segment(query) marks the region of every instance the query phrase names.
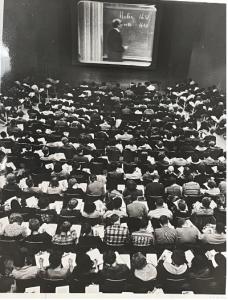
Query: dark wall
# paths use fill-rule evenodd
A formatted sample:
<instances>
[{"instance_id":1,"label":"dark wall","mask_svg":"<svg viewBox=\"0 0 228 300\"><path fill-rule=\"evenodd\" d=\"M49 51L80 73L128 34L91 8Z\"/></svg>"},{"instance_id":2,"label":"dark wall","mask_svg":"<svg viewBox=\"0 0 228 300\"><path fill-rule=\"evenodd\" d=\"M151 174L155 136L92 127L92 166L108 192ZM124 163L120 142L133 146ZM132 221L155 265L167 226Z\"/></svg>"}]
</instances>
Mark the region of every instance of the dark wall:
<instances>
[{"instance_id":1,"label":"dark wall","mask_svg":"<svg viewBox=\"0 0 228 300\"><path fill-rule=\"evenodd\" d=\"M25 73L32 73L35 71L44 76L51 76L57 78L63 77L71 79L79 73L82 67L73 66L72 61L72 25L74 30L78 30L71 19L71 0L5 0L4 17L3 42L9 48L12 66L12 74L18 77L20 72L24 76ZM201 3L191 3L163 2L163 8L157 58L157 74L174 77L178 79L182 79L187 77L193 48L193 44L201 39L202 30L210 23L210 19L205 16L205 10L213 4ZM213 5L213 11L217 11L217 5ZM99 70L99 67L92 67L93 70ZM137 73L137 68L130 71ZM215 25L220 27L219 23ZM215 55L214 51L211 55Z\"/></svg>"}]
</instances>

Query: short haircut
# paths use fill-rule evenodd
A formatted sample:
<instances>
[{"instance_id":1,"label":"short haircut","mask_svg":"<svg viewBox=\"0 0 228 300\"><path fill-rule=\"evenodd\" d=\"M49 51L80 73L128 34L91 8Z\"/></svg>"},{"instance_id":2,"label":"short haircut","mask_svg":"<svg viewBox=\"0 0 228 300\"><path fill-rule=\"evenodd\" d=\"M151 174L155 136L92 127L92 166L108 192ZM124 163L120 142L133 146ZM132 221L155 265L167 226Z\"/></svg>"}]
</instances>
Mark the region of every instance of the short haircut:
<instances>
[{"instance_id":1,"label":"short haircut","mask_svg":"<svg viewBox=\"0 0 228 300\"><path fill-rule=\"evenodd\" d=\"M119 220L119 216L117 214L113 214L111 217L111 221L113 225L115 223Z\"/></svg>"},{"instance_id":2,"label":"short haircut","mask_svg":"<svg viewBox=\"0 0 228 300\"><path fill-rule=\"evenodd\" d=\"M32 231L37 231L39 229L40 225L40 223L38 219L34 218L33 218L29 220L29 229Z\"/></svg>"},{"instance_id":3,"label":"short haircut","mask_svg":"<svg viewBox=\"0 0 228 300\"><path fill-rule=\"evenodd\" d=\"M4 138L7 136L6 132L4 131L1 132L1 137Z\"/></svg>"},{"instance_id":4,"label":"short haircut","mask_svg":"<svg viewBox=\"0 0 228 300\"><path fill-rule=\"evenodd\" d=\"M13 259L13 263L15 267L21 268L25 266L25 257L22 255L15 255L15 258Z\"/></svg>"},{"instance_id":5,"label":"short haircut","mask_svg":"<svg viewBox=\"0 0 228 300\"><path fill-rule=\"evenodd\" d=\"M163 206L164 201L163 198L159 197L160 198L156 199L156 206Z\"/></svg>"},{"instance_id":6,"label":"short haircut","mask_svg":"<svg viewBox=\"0 0 228 300\"><path fill-rule=\"evenodd\" d=\"M29 188L33 187L34 183L32 179L26 179L26 184Z\"/></svg>"},{"instance_id":7,"label":"short haircut","mask_svg":"<svg viewBox=\"0 0 228 300\"><path fill-rule=\"evenodd\" d=\"M111 251L104 252L103 257L104 263L111 265L116 261L116 255L114 251L110 250Z\"/></svg>"},{"instance_id":8,"label":"short haircut","mask_svg":"<svg viewBox=\"0 0 228 300\"><path fill-rule=\"evenodd\" d=\"M52 179L51 177L50 183L52 187L58 187L59 185L59 181L57 177L53 177Z\"/></svg>"},{"instance_id":9,"label":"short haircut","mask_svg":"<svg viewBox=\"0 0 228 300\"><path fill-rule=\"evenodd\" d=\"M186 208L186 202L185 201L181 199L181 200L178 201L178 207L180 211L184 211Z\"/></svg>"},{"instance_id":10,"label":"short haircut","mask_svg":"<svg viewBox=\"0 0 228 300\"><path fill-rule=\"evenodd\" d=\"M71 223L67 221L63 222L63 224L61 226L61 231L66 233L70 230L71 226Z\"/></svg>"},{"instance_id":11,"label":"short haircut","mask_svg":"<svg viewBox=\"0 0 228 300\"><path fill-rule=\"evenodd\" d=\"M216 186L216 182L213 180L208 180L207 184L209 188L215 188Z\"/></svg>"},{"instance_id":12,"label":"short haircut","mask_svg":"<svg viewBox=\"0 0 228 300\"><path fill-rule=\"evenodd\" d=\"M221 234L222 233L225 231L225 225L223 223L219 222L216 224L216 229L217 233Z\"/></svg>"},{"instance_id":13,"label":"short haircut","mask_svg":"<svg viewBox=\"0 0 228 300\"><path fill-rule=\"evenodd\" d=\"M168 223L168 217L164 215L162 215L161 217L160 215L159 221L161 225L164 225Z\"/></svg>"},{"instance_id":14,"label":"short haircut","mask_svg":"<svg viewBox=\"0 0 228 300\"><path fill-rule=\"evenodd\" d=\"M122 199L119 197L117 197L113 199L113 208L115 209L119 209L122 205Z\"/></svg>"},{"instance_id":15,"label":"short haircut","mask_svg":"<svg viewBox=\"0 0 228 300\"><path fill-rule=\"evenodd\" d=\"M69 202L67 206L68 206L68 208L73 210L76 206L77 208L78 202L79 201L75 198L72 198Z\"/></svg>"},{"instance_id":16,"label":"short haircut","mask_svg":"<svg viewBox=\"0 0 228 300\"><path fill-rule=\"evenodd\" d=\"M96 209L96 205L93 203L91 203L87 202L86 204L85 202L84 208L84 212L89 213L87 214L93 213Z\"/></svg>"},{"instance_id":17,"label":"short haircut","mask_svg":"<svg viewBox=\"0 0 228 300\"><path fill-rule=\"evenodd\" d=\"M12 213L9 217L9 223L12 224L15 222L19 224L20 224L24 221L22 215L18 213Z\"/></svg>"},{"instance_id":18,"label":"short haircut","mask_svg":"<svg viewBox=\"0 0 228 300\"><path fill-rule=\"evenodd\" d=\"M183 218L179 218L178 221L178 226L181 227L184 225L185 221L185 219Z\"/></svg>"},{"instance_id":19,"label":"short haircut","mask_svg":"<svg viewBox=\"0 0 228 300\"><path fill-rule=\"evenodd\" d=\"M202 203L205 208L209 208L210 207L211 199L209 197L205 197L202 199Z\"/></svg>"},{"instance_id":20,"label":"short haircut","mask_svg":"<svg viewBox=\"0 0 228 300\"><path fill-rule=\"evenodd\" d=\"M148 219L142 218L139 223L140 228L146 228L148 225Z\"/></svg>"},{"instance_id":21,"label":"short haircut","mask_svg":"<svg viewBox=\"0 0 228 300\"><path fill-rule=\"evenodd\" d=\"M49 204L49 199L46 197L40 197L39 201L38 202L38 207L41 209L45 209Z\"/></svg>"},{"instance_id":22,"label":"short haircut","mask_svg":"<svg viewBox=\"0 0 228 300\"><path fill-rule=\"evenodd\" d=\"M91 232L91 228L92 229L90 224L88 223L82 223L81 232L81 234L88 234Z\"/></svg>"},{"instance_id":23,"label":"short haircut","mask_svg":"<svg viewBox=\"0 0 228 300\"><path fill-rule=\"evenodd\" d=\"M188 175L187 178L188 183L189 182L193 181L193 176L192 175Z\"/></svg>"},{"instance_id":24,"label":"short haircut","mask_svg":"<svg viewBox=\"0 0 228 300\"><path fill-rule=\"evenodd\" d=\"M61 266L62 253L59 251L54 251L54 252L50 254L49 259L51 269L52 268L57 268L60 264Z\"/></svg>"},{"instance_id":25,"label":"short haircut","mask_svg":"<svg viewBox=\"0 0 228 300\"><path fill-rule=\"evenodd\" d=\"M90 177L90 181L94 182L95 181L97 180L97 176L95 174L91 174Z\"/></svg>"},{"instance_id":26,"label":"short haircut","mask_svg":"<svg viewBox=\"0 0 228 300\"><path fill-rule=\"evenodd\" d=\"M15 281L16 280L12 277L7 277L5 276L1 278L0 283L0 293L7 293L11 291L11 286L14 285Z\"/></svg>"}]
</instances>

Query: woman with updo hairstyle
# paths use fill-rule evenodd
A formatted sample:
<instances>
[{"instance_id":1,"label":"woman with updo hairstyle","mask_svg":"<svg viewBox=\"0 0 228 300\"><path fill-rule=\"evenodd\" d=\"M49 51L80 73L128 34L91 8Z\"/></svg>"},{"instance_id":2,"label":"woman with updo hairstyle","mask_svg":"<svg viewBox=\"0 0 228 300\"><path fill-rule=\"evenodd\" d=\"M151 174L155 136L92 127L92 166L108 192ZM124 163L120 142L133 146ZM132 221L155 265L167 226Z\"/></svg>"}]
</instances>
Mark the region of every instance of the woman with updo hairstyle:
<instances>
[{"instance_id":1,"label":"woman with updo hairstyle","mask_svg":"<svg viewBox=\"0 0 228 300\"><path fill-rule=\"evenodd\" d=\"M8 240L20 240L26 237L27 235L27 230L25 226L22 226L23 218L20 213L12 213L9 218L9 224L7 225L3 228L1 224L3 223L0 223L0 235L2 236L1 239Z\"/></svg>"},{"instance_id":2,"label":"woman with updo hairstyle","mask_svg":"<svg viewBox=\"0 0 228 300\"><path fill-rule=\"evenodd\" d=\"M146 257L140 252L136 252L138 253L133 254L131 261L132 268L131 271L131 277L130 281L132 284L134 293L146 293L149 291L153 290L154 287L156 282L155 280L157 276L157 272L156 268L152 263L147 261Z\"/></svg>"},{"instance_id":3,"label":"woman with updo hairstyle","mask_svg":"<svg viewBox=\"0 0 228 300\"><path fill-rule=\"evenodd\" d=\"M39 232L40 224L39 220L35 218L33 218L29 220L29 228L31 231L30 235L27 236L25 240L25 241L32 242L43 242L48 243L46 242L51 242L51 238L53 238L45 231L44 231L41 233ZM47 244L44 245L47 246Z\"/></svg>"}]
</instances>

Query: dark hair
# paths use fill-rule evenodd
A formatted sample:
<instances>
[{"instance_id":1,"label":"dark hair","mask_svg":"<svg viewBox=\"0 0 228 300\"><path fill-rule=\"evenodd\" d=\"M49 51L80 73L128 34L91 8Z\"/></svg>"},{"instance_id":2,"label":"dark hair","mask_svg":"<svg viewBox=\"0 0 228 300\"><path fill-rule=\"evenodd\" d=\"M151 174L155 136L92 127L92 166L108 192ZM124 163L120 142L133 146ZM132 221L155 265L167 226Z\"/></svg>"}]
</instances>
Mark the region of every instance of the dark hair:
<instances>
[{"instance_id":1,"label":"dark hair","mask_svg":"<svg viewBox=\"0 0 228 300\"><path fill-rule=\"evenodd\" d=\"M90 271L93 266L93 262L90 258L88 254L83 254L85 253L77 255L76 260L77 267L82 273Z\"/></svg>"},{"instance_id":2,"label":"dark hair","mask_svg":"<svg viewBox=\"0 0 228 300\"><path fill-rule=\"evenodd\" d=\"M168 217L164 215L162 215L161 217L160 215L159 221L161 225L164 225L168 223Z\"/></svg>"},{"instance_id":3,"label":"dark hair","mask_svg":"<svg viewBox=\"0 0 228 300\"><path fill-rule=\"evenodd\" d=\"M219 234L223 233L225 229L225 225L223 223L219 222L216 224L216 230Z\"/></svg>"},{"instance_id":4,"label":"dark hair","mask_svg":"<svg viewBox=\"0 0 228 300\"><path fill-rule=\"evenodd\" d=\"M12 277L7 277L5 276L1 278L0 283L0 292L2 293L6 293L10 292L12 284L13 285L15 281L16 280Z\"/></svg>"},{"instance_id":5,"label":"dark hair","mask_svg":"<svg viewBox=\"0 0 228 300\"><path fill-rule=\"evenodd\" d=\"M72 200L71 198L68 204L67 207L68 208L72 210L78 205L78 200L76 198L72 198Z\"/></svg>"},{"instance_id":6,"label":"dark hair","mask_svg":"<svg viewBox=\"0 0 228 300\"><path fill-rule=\"evenodd\" d=\"M89 234L91 231L91 225L88 223L82 223L81 230L81 234Z\"/></svg>"},{"instance_id":7,"label":"dark hair","mask_svg":"<svg viewBox=\"0 0 228 300\"><path fill-rule=\"evenodd\" d=\"M11 210L12 214L13 212L17 213L21 213L22 212L22 208L19 202L17 201L19 200L14 199L12 200L10 206L11 204Z\"/></svg>"},{"instance_id":8,"label":"dark hair","mask_svg":"<svg viewBox=\"0 0 228 300\"><path fill-rule=\"evenodd\" d=\"M193 176L192 175L188 175L186 179L187 179L188 183L189 182L193 181Z\"/></svg>"},{"instance_id":9,"label":"dark hair","mask_svg":"<svg viewBox=\"0 0 228 300\"><path fill-rule=\"evenodd\" d=\"M96 205L93 203L91 203L87 202L86 204L85 202L84 208L84 212L88 213L89 214L93 213L96 209Z\"/></svg>"},{"instance_id":10,"label":"dark hair","mask_svg":"<svg viewBox=\"0 0 228 300\"><path fill-rule=\"evenodd\" d=\"M50 183L52 187L58 187L59 185L59 181L57 177L52 177L50 181Z\"/></svg>"},{"instance_id":11,"label":"dark hair","mask_svg":"<svg viewBox=\"0 0 228 300\"><path fill-rule=\"evenodd\" d=\"M119 219L119 216L117 214L113 214L111 217L111 222L112 224L116 223Z\"/></svg>"},{"instance_id":12,"label":"dark hair","mask_svg":"<svg viewBox=\"0 0 228 300\"><path fill-rule=\"evenodd\" d=\"M21 268L25 266L25 257L22 255L15 255L15 258L13 259L13 263L15 267Z\"/></svg>"},{"instance_id":13,"label":"dark hair","mask_svg":"<svg viewBox=\"0 0 228 300\"><path fill-rule=\"evenodd\" d=\"M178 207L180 211L184 211L186 208L186 202L185 201L181 199L181 200L178 201Z\"/></svg>"},{"instance_id":14,"label":"dark hair","mask_svg":"<svg viewBox=\"0 0 228 300\"><path fill-rule=\"evenodd\" d=\"M95 174L91 174L90 177L90 181L94 182L95 181L97 180L97 176Z\"/></svg>"},{"instance_id":15,"label":"dark hair","mask_svg":"<svg viewBox=\"0 0 228 300\"><path fill-rule=\"evenodd\" d=\"M148 225L148 219L142 218L139 223L140 228L146 228Z\"/></svg>"},{"instance_id":16,"label":"dark hair","mask_svg":"<svg viewBox=\"0 0 228 300\"><path fill-rule=\"evenodd\" d=\"M62 164L60 162L56 162L54 166L54 172L59 173L62 171Z\"/></svg>"},{"instance_id":17,"label":"dark hair","mask_svg":"<svg viewBox=\"0 0 228 300\"><path fill-rule=\"evenodd\" d=\"M38 202L38 206L41 210L42 209L46 208L49 204L49 199L46 197L40 197L39 201Z\"/></svg>"},{"instance_id":18,"label":"dark hair","mask_svg":"<svg viewBox=\"0 0 228 300\"><path fill-rule=\"evenodd\" d=\"M26 179L26 184L30 189L34 184L34 183L32 179Z\"/></svg>"},{"instance_id":19,"label":"dark hair","mask_svg":"<svg viewBox=\"0 0 228 300\"><path fill-rule=\"evenodd\" d=\"M205 197L202 199L202 203L204 207L208 209L209 208L210 208L211 199L209 197Z\"/></svg>"},{"instance_id":20,"label":"dark hair","mask_svg":"<svg viewBox=\"0 0 228 300\"><path fill-rule=\"evenodd\" d=\"M116 255L114 251L110 250L111 251L104 252L103 257L104 263L111 265L116 261Z\"/></svg>"},{"instance_id":21,"label":"dark hair","mask_svg":"<svg viewBox=\"0 0 228 300\"><path fill-rule=\"evenodd\" d=\"M71 223L67 221L63 222L63 223L60 228L62 230L60 231L66 233L70 230L71 226Z\"/></svg>"},{"instance_id":22,"label":"dark hair","mask_svg":"<svg viewBox=\"0 0 228 300\"><path fill-rule=\"evenodd\" d=\"M163 198L159 197L161 198L157 198L156 201L156 205L158 206L162 206L164 202Z\"/></svg>"},{"instance_id":23,"label":"dark hair","mask_svg":"<svg viewBox=\"0 0 228 300\"><path fill-rule=\"evenodd\" d=\"M134 180L130 179L127 179L125 185L127 189L131 191L136 190L137 186L137 185Z\"/></svg>"},{"instance_id":24,"label":"dark hair","mask_svg":"<svg viewBox=\"0 0 228 300\"><path fill-rule=\"evenodd\" d=\"M205 268L205 267L207 264L207 260L206 256L196 254L193 258L191 264L192 264L191 268L195 270L200 270L204 268Z\"/></svg>"},{"instance_id":25,"label":"dark hair","mask_svg":"<svg viewBox=\"0 0 228 300\"><path fill-rule=\"evenodd\" d=\"M122 205L122 199L119 197L117 197L113 199L113 208L115 209L119 209Z\"/></svg>"},{"instance_id":26,"label":"dark hair","mask_svg":"<svg viewBox=\"0 0 228 300\"><path fill-rule=\"evenodd\" d=\"M215 188L216 186L216 184L214 180L208 180L208 183L207 184L209 188Z\"/></svg>"},{"instance_id":27,"label":"dark hair","mask_svg":"<svg viewBox=\"0 0 228 300\"><path fill-rule=\"evenodd\" d=\"M1 137L4 138L7 136L6 132L4 131L1 132Z\"/></svg>"},{"instance_id":28,"label":"dark hair","mask_svg":"<svg viewBox=\"0 0 228 300\"><path fill-rule=\"evenodd\" d=\"M54 251L54 252L50 254L49 259L50 264L50 268L57 268L60 264L61 266L62 253L59 251Z\"/></svg>"}]
</instances>

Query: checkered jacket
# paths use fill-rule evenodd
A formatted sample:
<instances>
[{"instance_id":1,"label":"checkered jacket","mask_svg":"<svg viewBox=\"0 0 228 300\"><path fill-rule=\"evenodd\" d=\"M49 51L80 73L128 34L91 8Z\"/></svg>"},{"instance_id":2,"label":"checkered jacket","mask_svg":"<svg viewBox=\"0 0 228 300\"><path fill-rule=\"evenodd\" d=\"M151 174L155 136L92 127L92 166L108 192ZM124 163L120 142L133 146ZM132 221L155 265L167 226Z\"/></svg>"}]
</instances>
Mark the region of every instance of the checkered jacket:
<instances>
[{"instance_id":1,"label":"checkered jacket","mask_svg":"<svg viewBox=\"0 0 228 300\"><path fill-rule=\"evenodd\" d=\"M107 245L124 245L129 236L129 232L128 228L120 225L111 225L113 226L109 226L105 229L104 240L105 241Z\"/></svg>"}]
</instances>

